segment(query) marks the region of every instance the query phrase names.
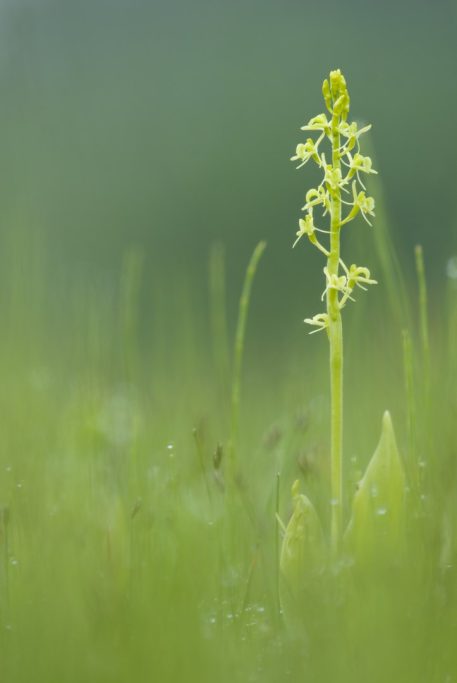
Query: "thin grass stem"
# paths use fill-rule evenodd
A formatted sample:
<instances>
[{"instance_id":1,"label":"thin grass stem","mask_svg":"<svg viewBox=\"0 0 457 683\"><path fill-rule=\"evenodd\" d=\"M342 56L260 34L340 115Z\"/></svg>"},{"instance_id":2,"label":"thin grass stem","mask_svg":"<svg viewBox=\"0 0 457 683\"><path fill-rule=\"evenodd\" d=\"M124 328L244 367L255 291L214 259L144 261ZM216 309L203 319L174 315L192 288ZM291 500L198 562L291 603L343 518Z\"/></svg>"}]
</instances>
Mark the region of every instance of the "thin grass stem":
<instances>
[{"instance_id":1,"label":"thin grass stem","mask_svg":"<svg viewBox=\"0 0 457 683\"><path fill-rule=\"evenodd\" d=\"M397 252L393 243L387 204L385 199L384 186L381 175L371 174L367 180L370 193L376 196L376 228L373 232L374 243L380 263L382 274L382 282L386 289L392 313L395 320L400 329L406 327L410 328L412 318L410 297L408 295L405 279L404 270L400 263ZM373 146L371 134L368 133L365 139L368 153L373 159L374 165L377 166L375 150Z\"/></svg>"},{"instance_id":2,"label":"thin grass stem","mask_svg":"<svg viewBox=\"0 0 457 683\"><path fill-rule=\"evenodd\" d=\"M413 352L410 331L403 328L402 333L403 359L404 373L404 381L406 398L407 416L408 452L408 462L411 479L417 489L418 479L418 475L416 459L417 433L417 409L415 395Z\"/></svg>"},{"instance_id":3,"label":"thin grass stem","mask_svg":"<svg viewBox=\"0 0 457 683\"><path fill-rule=\"evenodd\" d=\"M424 371L424 390L425 402L429 396L430 382L430 357L429 334L428 307L427 285L426 280L424 263L423 250L421 245L416 245L415 250L415 260L419 291L419 307L420 329L421 348Z\"/></svg>"},{"instance_id":4,"label":"thin grass stem","mask_svg":"<svg viewBox=\"0 0 457 683\"><path fill-rule=\"evenodd\" d=\"M280 519L279 515L280 501L280 480L281 476L279 472L276 474L275 509L275 569L276 577L275 575L276 591L277 612L278 618L281 612L280 591L280 587L279 583L280 579Z\"/></svg>"},{"instance_id":5,"label":"thin grass stem","mask_svg":"<svg viewBox=\"0 0 457 683\"><path fill-rule=\"evenodd\" d=\"M266 246L265 242L261 241L257 245L254 250L247 268L241 296L240 298L233 359L233 369L231 399L231 428L229 458L230 473L232 481L236 480L238 473L239 461L238 447L239 449L239 426L240 404L241 380L243 356L244 351L246 327L252 286L258 265Z\"/></svg>"}]
</instances>

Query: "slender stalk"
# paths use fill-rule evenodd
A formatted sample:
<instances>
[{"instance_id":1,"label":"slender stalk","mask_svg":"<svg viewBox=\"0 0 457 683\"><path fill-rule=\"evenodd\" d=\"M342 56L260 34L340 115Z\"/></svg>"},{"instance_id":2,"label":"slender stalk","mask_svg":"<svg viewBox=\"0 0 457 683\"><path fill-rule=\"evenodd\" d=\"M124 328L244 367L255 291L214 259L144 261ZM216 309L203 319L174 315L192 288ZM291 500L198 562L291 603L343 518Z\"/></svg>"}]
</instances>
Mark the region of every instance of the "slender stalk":
<instances>
[{"instance_id":1,"label":"slender stalk","mask_svg":"<svg viewBox=\"0 0 457 683\"><path fill-rule=\"evenodd\" d=\"M421 350L423 369L421 376L422 399L420 403L421 413L420 427L421 431L421 437L419 442L421 446L421 451L417 455L422 461L429 456L432 446L429 419L430 413L431 391L430 356L429 333L428 306L427 286L422 245L416 245L415 250L415 260L418 283ZM420 475L422 470L418 469L418 481L420 486L423 483Z\"/></svg>"},{"instance_id":2,"label":"slender stalk","mask_svg":"<svg viewBox=\"0 0 457 683\"><path fill-rule=\"evenodd\" d=\"M455 352L455 340L457 337L457 281L453 276L452 268L453 260L450 260L448 267L448 277L447 294L448 304L447 308L448 326L446 364L449 369L448 376L448 382L451 389L450 395L455 398L455 391L454 387L457 383L457 355ZM452 404L455 405L455 399L453 398Z\"/></svg>"},{"instance_id":3,"label":"slender stalk","mask_svg":"<svg viewBox=\"0 0 457 683\"><path fill-rule=\"evenodd\" d=\"M352 263L349 268L342 260L340 253L340 230L359 215L371 226L369 217L374 216L375 200L367 194L360 174L376 174L370 158L361 154L359 137L371 129L369 125L359 128L356 122L348 122L350 99L344 76L339 69L330 72L329 79L325 79L322 86L322 92L327 110L332 114L329 122L325 113L314 117L301 130L321 132L316 141L311 138L297 145L292 161L299 161L298 169L312 159L324 173L324 179L317 188L311 188L306 194L306 203L302 208L306 213L304 218L299 219L299 228L293 247L305 236L328 259L325 267L326 287L322 298L326 297L326 311L305 319L305 323L314 327L313 333L326 328L329 339L331 412L331 546L334 559L338 556L342 538L343 512L343 338L341 311L348 302L355 300L353 295L356 288L366 289L366 285L378 284L371 277L369 269ZM320 206L325 214L330 213L330 231L321 229L314 224L314 210ZM330 139L332 154L331 164L327 163L325 153L321 153L318 148L325 139ZM319 240L316 232L329 232L329 250ZM343 204L349 207L343 218ZM341 191L346 194L343 201ZM343 272L339 274L340 265Z\"/></svg>"},{"instance_id":4,"label":"slender stalk","mask_svg":"<svg viewBox=\"0 0 457 683\"><path fill-rule=\"evenodd\" d=\"M342 510L343 496L342 469L343 401L343 341L342 324L338 290L328 287L327 294L328 335L330 344L330 380L331 402L331 500L332 504L331 519L331 542L334 555L338 553L342 529ZM341 200L341 191L339 186L335 185L331 192L331 220L330 251L327 262L328 274L338 276L340 258ZM334 114L332 118L332 168L337 172L341 170L340 149L339 116Z\"/></svg>"},{"instance_id":5,"label":"slender stalk","mask_svg":"<svg viewBox=\"0 0 457 683\"><path fill-rule=\"evenodd\" d=\"M425 381L424 392L426 399L429 395L430 371L430 358L428 313L427 298L427 288L422 245L416 245L415 250L416 273L417 273L419 292L419 305L420 329L422 353L422 357L424 365L424 375Z\"/></svg>"},{"instance_id":6,"label":"slender stalk","mask_svg":"<svg viewBox=\"0 0 457 683\"><path fill-rule=\"evenodd\" d=\"M417 411L415 397L414 382L413 352L410 331L407 329L402 329L404 377L406 399L407 413L408 443L408 462L411 480L416 488L418 484L418 476L416 455L417 437L417 418L416 420Z\"/></svg>"},{"instance_id":7,"label":"slender stalk","mask_svg":"<svg viewBox=\"0 0 457 683\"><path fill-rule=\"evenodd\" d=\"M368 186L376 198L376 223L377 229L373 231L373 238L380 265L382 281L385 287L393 316L397 325L402 329L406 328L411 329L412 323L411 302L406 283L404 269L401 264L392 239L391 219L389 215L385 195L385 189L382 176L373 174L367 179ZM371 157L376 161L374 154L374 144L369 132L364 141L364 145Z\"/></svg>"},{"instance_id":8,"label":"slender stalk","mask_svg":"<svg viewBox=\"0 0 457 683\"><path fill-rule=\"evenodd\" d=\"M259 261L266 246L266 242L260 241L255 248L248 265L239 304L239 308L234 350L233 373L231 399L231 434L229 456L229 463L231 479L236 480L238 473L238 447L239 429L240 395L242 366L246 326L252 285Z\"/></svg>"},{"instance_id":9,"label":"slender stalk","mask_svg":"<svg viewBox=\"0 0 457 683\"><path fill-rule=\"evenodd\" d=\"M275 556L276 588L277 616L279 617L281 613L280 586L280 531L279 518L280 496L280 474L279 471L276 475L275 511Z\"/></svg>"}]
</instances>

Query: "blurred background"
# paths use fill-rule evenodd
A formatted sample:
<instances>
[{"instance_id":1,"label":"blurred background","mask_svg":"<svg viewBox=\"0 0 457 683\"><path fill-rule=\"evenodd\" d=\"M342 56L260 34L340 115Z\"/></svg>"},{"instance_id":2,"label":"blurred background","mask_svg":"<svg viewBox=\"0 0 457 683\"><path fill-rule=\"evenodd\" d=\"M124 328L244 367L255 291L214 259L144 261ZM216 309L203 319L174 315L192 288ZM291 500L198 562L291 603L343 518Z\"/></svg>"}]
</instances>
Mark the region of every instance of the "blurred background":
<instances>
[{"instance_id":1,"label":"blurred background","mask_svg":"<svg viewBox=\"0 0 457 683\"><path fill-rule=\"evenodd\" d=\"M304 247L290 251L304 194L316 178L308 167L297 173L289 158L303 135L298 128L323 109L320 84L330 68L342 68L348 80L355 118L374 123L371 142L382 182L389 222L406 273L413 270L412 248L419 240L423 245L432 286L444 282L446 264L455 243L455 116L457 101L455 70L456 6L451 0L403 0L399 2L273 0L147 0L2 0L0 7L0 224L4 243L2 259L11 260L11 235L21 233L22 244L39 243L45 256L48 285L63 309L74 278L92 279L108 289L117 283L124 250L134 247L144 252L144 316L150 308L151 281L159 282L165 298L174 284L191 279L194 291L205 297L209 252L213 242L225 243L230 297L237 301L243 271L255 242L264 238L269 244L259 278L259 293L252 311L263 334L274 335L284 324L301 336L304 316L317 312L322 264L316 254ZM363 242L369 266L372 232L361 222L351 228Z\"/></svg>"},{"instance_id":2,"label":"blurred background","mask_svg":"<svg viewBox=\"0 0 457 683\"><path fill-rule=\"evenodd\" d=\"M303 319L322 311L323 258L304 241L291 250L305 194L319 176L310 166L297 171L289 159L304 136L299 127L324 109L320 87L330 69L342 68L352 99L351 117L374 126L361 151L372 156L379 175L369 178L377 215L373 229L358 219L343 232L343 260L369 267L378 284L345 309L345 424L346 514L354 489L376 445L383 409L390 407L404 460L431 472L422 499L432 543L419 538L412 567L420 566L425 548L448 572L413 595L418 612L402 608L403 585L393 591L392 609L402 615L393 639L391 614L380 618L386 644L411 639L405 656L412 670L400 680L454 681L455 599L442 612L447 589L455 597L457 544L450 531L457 501L455 380L457 376L456 45L456 0L328 0L324 3L299 0L0 0L0 655L13 644L9 680L115 681L150 680L151 627L164 652L157 671L174 670L168 680L187 678L193 665L197 681L207 680L197 668L227 650L226 630L217 630L220 650L201 641L200 632L253 609L276 615L278 537L275 508L288 520L291 482L299 476L328 530L328 363L325 335L308 336ZM223 515L224 466L230 436L230 358L240 294L247 263L259 239L268 242L253 287L242 376L239 453L258 528L247 525L244 509ZM347 625L356 624L363 643L372 603L358 598L351 616L329 614L336 651L346 660L344 630L358 669L363 649ZM420 333L414 247L423 244L429 293L431 367ZM252 670L259 672L256 647L233 636L229 660L252 656ZM277 652L275 631L258 629L258 655ZM316 658L351 682L358 678L340 672L338 658L319 645ZM420 666L443 662L441 676L424 673ZM375 581L373 611L382 609L384 596ZM281 681L285 670L280 655L270 676ZM231 666L209 680L236 680ZM394 680L401 668L383 678L364 676L372 682ZM327 615L316 629L327 637ZM90 643L101 645L101 657L92 654ZM120 661L126 675L113 677ZM386 660L383 646L374 662ZM264 555L254 572L259 547Z\"/></svg>"}]
</instances>

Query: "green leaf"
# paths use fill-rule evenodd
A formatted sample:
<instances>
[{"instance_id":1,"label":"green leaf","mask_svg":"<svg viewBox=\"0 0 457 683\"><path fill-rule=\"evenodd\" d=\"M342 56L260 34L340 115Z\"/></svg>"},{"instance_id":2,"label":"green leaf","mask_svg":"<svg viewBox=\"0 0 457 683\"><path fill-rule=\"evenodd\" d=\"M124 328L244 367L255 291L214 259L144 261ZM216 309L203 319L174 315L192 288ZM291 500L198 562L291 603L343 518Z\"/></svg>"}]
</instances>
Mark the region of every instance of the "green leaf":
<instances>
[{"instance_id":1,"label":"green leaf","mask_svg":"<svg viewBox=\"0 0 457 683\"><path fill-rule=\"evenodd\" d=\"M345 548L358 564L400 564L405 551L406 481L403 464L398 451L390 414L387 410L383 415L381 437L379 443L354 496L352 508L352 516L345 535Z\"/></svg>"},{"instance_id":2,"label":"green leaf","mask_svg":"<svg viewBox=\"0 0 457 683\"><path fill-rule=\"evenodd\" d=\"M304 495L299 493L299 480L292 485L292 495L294 507L293 513L286 528L281 550L280 565L283 582L288 593L294 595L299 595L308 587L311 582L322 574L325 566L325 548L322 528L316 510L308 498Z\"/></svg>"}]
</instances>

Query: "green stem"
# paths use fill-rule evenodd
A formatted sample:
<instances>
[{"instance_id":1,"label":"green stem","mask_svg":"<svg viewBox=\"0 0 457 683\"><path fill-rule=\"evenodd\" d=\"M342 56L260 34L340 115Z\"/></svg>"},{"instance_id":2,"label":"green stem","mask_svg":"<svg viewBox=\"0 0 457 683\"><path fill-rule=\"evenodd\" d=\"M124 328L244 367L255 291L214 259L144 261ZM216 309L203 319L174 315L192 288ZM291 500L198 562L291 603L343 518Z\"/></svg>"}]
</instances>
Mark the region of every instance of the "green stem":
<instances>
[{"instance_id":1,"label":"green stem","mask_svg":"<svg viewBox=\"0 0 457 683\"><path fill-rule=\"evenodd\" d=\"M276 592L277 614L279 617L281 612L280 587L280 526L279 522L280 492L280 471L276 475L276 483L275 528L275 561L276 583Z\"/></svg>"},{"instance_id":2,"label":"green stem","mask_svg":"<svg viewBox=\"0 0 457 683\"><path fill-rule=\"evenodd\" d=\"M418 487L418 475L416 454L417 436L417 424L416 413L417 415L414 387L414 378L413 355L410 331L406 328L402 330L403 356L404 374L407 414L408 442L408 461L410 477L416 490Z\"/></svg>"},{"instance_id":3,"label":"green stem","mask_svg":"<svg viewBox=\"0 0 457 683\"><path fill-rule=\"evenodd\" d=\"M420 458L428 456L432 448L430 427L429 420L430 411L431 391L430 356L429 331L428 306L427 286L422 245L416 245L415 250L415 257L419 291L419 306L421 347L423 368L422 379L422 399L420 404L421 410L421 451ZM418 475L419 485L423 483Z\"/></svg>"},{"instance_id":4,"label":"green stem","mask_svg":"<svg viewBox=\"0 0 457 683\"><path fill-rule=\"evenodd\" d=\"M342 531L343 492L342 473L343 451L342 446L343 426L343 342L342 325L338 290L328 287L327 295L328 333L330 345L330 379L331 401L331 541L334 557L338 553ZM327 262L329 276L338 275L340 259L341 199L341 189L337 186L331 189L331 219L330 252ZM340 149L339 116L333 114L332 121L332 164L335 171L341 169L339 147Z\"/></svg>"},{"instance_id":5,"label":"green stem","mask_svg":"<svg viewBox=\"0 0 457 683\"><path fill-rule=\"evenodd\" d=\"M254 278L259 261L266 246L266 242L259 242L254 250L248 265L239 304L239 308L234 350L233 374L231 398L231 434L229 456L229 464L232 482L237 480L238 474L238 447L239 425L240 399L241 377L245 335L246 325L251 291Z\"/></svg>"},{"instance_id":6,"label":"green stem","mask_svg":"<svg viewBox=\"0 0 457 683\"><path fill-rule=\"evenodd\" d=\"M420 327L422 354L422 358L424 365L424 374L425 380L424 385L424 394L426 398L429 396L430 382L430 357L428 313L427 294L427 288L422 245L416 245L415 250L416 271L418 280L419 292L419 303Z\"/></svg>"}]
</instances>

